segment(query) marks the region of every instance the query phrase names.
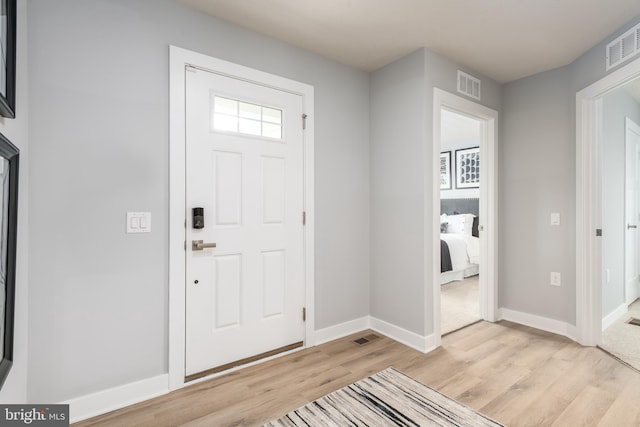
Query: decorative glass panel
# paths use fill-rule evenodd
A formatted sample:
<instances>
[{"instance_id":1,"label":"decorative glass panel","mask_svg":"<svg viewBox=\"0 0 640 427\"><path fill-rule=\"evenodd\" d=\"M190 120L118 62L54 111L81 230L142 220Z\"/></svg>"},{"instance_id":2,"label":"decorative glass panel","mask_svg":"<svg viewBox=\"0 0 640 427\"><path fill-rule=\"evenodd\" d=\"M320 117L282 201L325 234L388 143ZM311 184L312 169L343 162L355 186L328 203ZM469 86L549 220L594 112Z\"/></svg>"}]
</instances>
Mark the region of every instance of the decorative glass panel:
<instances>
[{"instance_id":1,"label":"decorative glass panel","mask_svg":"<svg viewBox=\"0 0 640 427\"><path fill-rule=\"evenodd\" d=\"M230 116L223 114L216 113L214 116L214 129L217 130L234 132L238 132L238 117Z\"/></svg>"},{"instance_id":2,"label":"decorative glass panel","mask_svg":"<svg viewBox=\"0 0 640 427\"><path fill-rule=\"evenodd\" d=\"M216 96L214 104L214 111L217 113L221 113L236 116L238 115L238 102L235 100L220 97Z\"/></svg>"},{"instance_id":3,"label":"decorative glass panel","mask_svg":"<svg viewBox=\"0 0 640 427\"><path fill-rule=\"evenodd\" d=\"M282 139L282 110L277 109L214 95L212 98L213 109L212 120L212 130L217 131L232 132L255 136L260 136L273 139Z\"/></svg>"},{"instance_id":4,"label":"decorative glass panel","mask_svg":"<svg viewBox=\"0 0 640 427\"><path fill-rule=\"evenodd\" d=\"M239 118L239 132L251 135L257 136L261 136L261 123L260 121L242 118Z\"/></svg>"},{"instance_id":5,"label":"decorative glass panel","mask_svg":"<svg viewBox=\"0 0 640 427\"><path fill-rule=\"evenodd\" d=\"M241 102L239 104L239 113L240 117L252 119L257 120L261 120L261 111L262 107L258 105Z\"/></svg>"},{"instance_id":6,"label":"decorative glass panel","mask_svg":"<svg viewBox=\"0 0 640 427\"><path fill-rule=\"evenodd\" d=\"M266 122L281 124L282 122L282 111L280 110L264 107L263 108L263 116L262 120Z\"/></svg>"}]
</instances>

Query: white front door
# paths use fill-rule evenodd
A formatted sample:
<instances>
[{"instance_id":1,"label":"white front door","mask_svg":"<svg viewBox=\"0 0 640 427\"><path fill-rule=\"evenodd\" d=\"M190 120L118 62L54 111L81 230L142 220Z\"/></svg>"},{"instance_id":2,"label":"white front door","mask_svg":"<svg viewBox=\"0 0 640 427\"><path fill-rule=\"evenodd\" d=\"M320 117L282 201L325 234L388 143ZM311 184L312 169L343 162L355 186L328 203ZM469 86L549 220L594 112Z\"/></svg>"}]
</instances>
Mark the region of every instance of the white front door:
<instances>
[{"instance_id":1,"label":"white front door","mask_svg":"<svg viewBox=\"0 0 640 427\"><path fill-rule=\"evenodd\" d=\"M302 100L301 96L220 74L188 68L186 83L186 375L199 374L280 349L301 345L304 338L303 307L304 295L303 245L303 153ZM203 208L202 225L193 215L193 208Z\"/></svg>"},{"instance_id":2,"label":"white front door","mask_svg":"<svg viewBox=\"0 0 640 427\"><path fill-rule=\"evenodd\" d=\"M640 272L640 249L639 245L640 233L640 193L640 127L627 117L625 137L626 142L625 165L625 284L625 303L630 304L640 296L640 282L639 278Z\"/></svg>"}]
</instances>

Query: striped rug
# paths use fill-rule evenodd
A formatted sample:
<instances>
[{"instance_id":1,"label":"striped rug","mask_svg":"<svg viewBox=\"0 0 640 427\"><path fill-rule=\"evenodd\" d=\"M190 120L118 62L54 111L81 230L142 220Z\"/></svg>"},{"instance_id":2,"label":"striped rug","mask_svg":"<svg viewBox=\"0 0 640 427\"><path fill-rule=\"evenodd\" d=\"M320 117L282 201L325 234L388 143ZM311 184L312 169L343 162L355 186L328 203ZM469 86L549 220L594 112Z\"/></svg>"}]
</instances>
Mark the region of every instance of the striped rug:
<instances>
[{"instance_id":1,"label":"striped rug","mask_svg":"<svg viewBox=\"0 0 640 427\"><path fill-rule=\"evenodd\" d=\"M504 426L489 418L421 383L393 368L389 368L325 396L264 425L263 427L290 426L455 426L481 427L486 426Z\"/></svg>"}]
</instances>

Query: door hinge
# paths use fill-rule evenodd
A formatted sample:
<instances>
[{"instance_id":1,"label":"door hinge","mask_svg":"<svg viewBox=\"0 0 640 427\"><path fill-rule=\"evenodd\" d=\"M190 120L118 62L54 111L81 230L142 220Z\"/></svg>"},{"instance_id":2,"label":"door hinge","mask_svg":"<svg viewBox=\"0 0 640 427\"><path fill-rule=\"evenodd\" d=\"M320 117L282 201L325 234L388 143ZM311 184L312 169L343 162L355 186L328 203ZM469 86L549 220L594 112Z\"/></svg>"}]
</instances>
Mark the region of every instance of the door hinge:
<instances>
[{"instance_id":1,"label":"door hinge","mask_svg":"<svg viewBox=\"0 0 640 427\"><path fill-rule=\"evenodd\" d=\"M302 312L302 317L304 323L306 320L306 307L303 307Z\"/></svg>"},{"instance_id":2,"label":"door hinge","mask_svg":"<svg viewBox=\"0 0 640 427\"><path fill-rule=\"evenodd\" d=\"M308 115L303 113L302 116L302 127L304 131L306 128L306 120L308 116L306 116Z\"/></svg>"},{"instance_id":3,"label":"door hinge","mask_svg":"<svg viewBox=\"0 0 640 427\"><path fill-rule=\"evenodd\" d=\"M307 212L303 211L302 216L302 223L304 227L306 224L306 213Z\"/></svg>"}]
</instances>

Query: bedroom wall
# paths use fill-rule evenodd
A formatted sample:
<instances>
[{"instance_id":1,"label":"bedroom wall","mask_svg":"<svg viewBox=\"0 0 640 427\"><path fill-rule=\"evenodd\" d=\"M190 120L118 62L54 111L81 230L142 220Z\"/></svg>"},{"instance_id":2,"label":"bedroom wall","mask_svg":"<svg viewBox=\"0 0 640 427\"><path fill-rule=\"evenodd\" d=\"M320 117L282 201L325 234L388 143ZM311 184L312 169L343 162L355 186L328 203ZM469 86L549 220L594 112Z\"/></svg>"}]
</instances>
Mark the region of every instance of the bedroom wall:
<instances>
[{"instance_id":1,"label":"bedroom wall","mask_svg":"<svg viewBox=\"0 0 640 427\"><path fill-rule=\"evenodd\" d=\"M456 165L455 160L456 150L480 146L480 128L478 125L477 134L472 137L463 139L455 139L453 132L449 132L444 128L444 122L441 132L441 152L451 151L451 169L452 189L444 190L439 191L441 199L470 198L480 198L480 188L462 189L457 189L455 182L456 178L455 169ZM455 126L454 122L451 126Z\"/></svg>"},{"instance_id":2,"label":"bedroom wall","mask_svg":"<svg viewBox=\"0 0 640 427\"><path fill-rule=\"evenodd\" d=\"M432 242L434 238L431 224L440 220L432 217L431 204L439 195L433 194L434 162L431 147L433 136L433 87L457 94L457 72L459 68L482 80L482 104L497 110L501 110L501 85L426 49L421 49L373 73L371 80L371 315L421 336L433 334L432 309Z\"/></svg>"},{"instance_id":3,"label":"bedroom wall","mask_svg":"<svg viewBox=\"0 0 640 427\"><path fill-rule=\"evenodd\" d=\"M604 317L612 312L625 302L624 264L625 228L625 118L628 117L640 125L640 105L623 89L618 89L603 98L602 112L603 116L602 177L602 225L604 231L602 241L603 284L602 313ZM610 272L608 284L606 278L606 269Z\"/></svg>"},{"instance_id":4,"label":"bedroom wall","mask_svg":"<svg viewBox=\"0 0 640 427\"><path fill-rule=\"evenodd\" d=\"M0 401L4 404L19 404L27 401L28 336L29 306L28 302L29 292L29 259L28 255L29 241L29 185L30 163L28 126L29 122L29 88L27 76L28 65L27 46L27 2L17 1L17 53L16 76L16 119L0 118L0 132L6 137L20 150L18 218L18 236L16 269L16 287L13 365L6 380L0 392Z\"/></svg>"},{"instance_id":5,"label":"bedroom wall","mask_svg":"<svg viewBox=\"0 0 640 427\"><path fill-rule=\"evenodd\" d=\"M56 402L167 373L168 273L168 214L169 192L168 163L168 45L172 44L307 83L315 86L316 328L321 328L369 315L369 75L213 18L166 0L33 0L28 2L32 163L30 271L31 275L30 318L29 400L41 402ZM144 235L125 235L125 211L152 211L152 233Z\"/></svg>"}]
</instances>

